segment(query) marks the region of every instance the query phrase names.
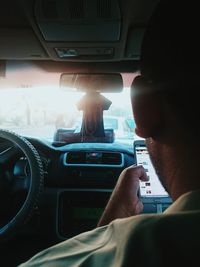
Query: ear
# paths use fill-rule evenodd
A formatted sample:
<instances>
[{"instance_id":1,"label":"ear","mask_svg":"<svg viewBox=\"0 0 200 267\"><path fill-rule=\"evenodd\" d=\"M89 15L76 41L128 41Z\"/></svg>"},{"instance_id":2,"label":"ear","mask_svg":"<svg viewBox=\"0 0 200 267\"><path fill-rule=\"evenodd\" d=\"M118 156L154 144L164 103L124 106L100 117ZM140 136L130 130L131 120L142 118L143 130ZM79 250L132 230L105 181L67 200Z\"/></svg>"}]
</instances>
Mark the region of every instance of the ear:
<instances>
[{"instance_id":1,"label":"ear","mask_svg":"<svg viewBox=\"0 0 200 267\"><path fill-rule=\"evenodd\" d=\"M144 93L145 92L134 94L134 89L132 86L131 91L131 99L133 112L134 120L135 118L136 127L135 131L137 135L143 138L153 137L158 135L163 123L164 116L163 115L163 110L162 99L155 94L150 92Z\"/></svg>"}]
</instances>

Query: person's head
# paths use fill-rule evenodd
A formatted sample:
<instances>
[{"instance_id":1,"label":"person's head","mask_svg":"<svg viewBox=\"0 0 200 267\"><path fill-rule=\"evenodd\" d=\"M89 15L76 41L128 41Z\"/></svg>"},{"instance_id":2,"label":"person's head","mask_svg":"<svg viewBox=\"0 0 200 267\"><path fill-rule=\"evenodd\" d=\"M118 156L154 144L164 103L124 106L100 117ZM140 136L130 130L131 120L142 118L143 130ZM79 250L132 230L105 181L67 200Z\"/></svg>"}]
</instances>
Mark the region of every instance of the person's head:
<instances>
[{"instance_id":1,"label":"person's head","mask_svg":"<svg viewBox=\"0 0 200 267\"><path fill-rule=\"evenodd\" d=\"M200 190L200 179L197 181L196 177L198 169L195 169L199 153L200 145L199 136L200 132L198 124L200 116L200 100L199 96L200 84L199 75L200 55L199 26L198 1L193 0L189 1L175 0L163 0L159 4L151 18L144 36L141 51L141 63L140 70L141 76L135 78L132 87L132 97L133 111L136 123L136 134L146 139L147 145L155 167L168 191L172 191L173 183L181 183L180 179L180 175L184 173L186 168L192 167L190 181L185 178L182 181L184 189L179 186L180 190L175 193L171 192L176 197L185 191L193 190L198 182Z\"/></svg>"}]
</instances>

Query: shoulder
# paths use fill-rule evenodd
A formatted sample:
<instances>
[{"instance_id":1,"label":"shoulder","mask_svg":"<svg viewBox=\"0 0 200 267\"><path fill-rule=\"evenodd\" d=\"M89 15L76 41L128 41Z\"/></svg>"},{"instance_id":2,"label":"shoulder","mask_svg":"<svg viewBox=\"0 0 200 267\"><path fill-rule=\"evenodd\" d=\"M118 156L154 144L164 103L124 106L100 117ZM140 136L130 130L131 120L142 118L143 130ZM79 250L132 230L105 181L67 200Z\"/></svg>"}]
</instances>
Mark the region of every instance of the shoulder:
<instances>
[{"instance_id":1,"label":"shoulder","mask_svg":"<svg viewBox=\"0 0 200 267\"><path fill-rule=\"evenodd\" d=\"M126 236L127 237L124 243L123 266L129 267L130 266L170 266L171 262L175 260L179 261L179 266L180 266L191 259L198 260L198 256L200 235L199 224L200 226L200 212L180 212L180 213L146 216L140 215L132 218L132 229L130 222L129 231Z\"/></svg>"}]
</instances>

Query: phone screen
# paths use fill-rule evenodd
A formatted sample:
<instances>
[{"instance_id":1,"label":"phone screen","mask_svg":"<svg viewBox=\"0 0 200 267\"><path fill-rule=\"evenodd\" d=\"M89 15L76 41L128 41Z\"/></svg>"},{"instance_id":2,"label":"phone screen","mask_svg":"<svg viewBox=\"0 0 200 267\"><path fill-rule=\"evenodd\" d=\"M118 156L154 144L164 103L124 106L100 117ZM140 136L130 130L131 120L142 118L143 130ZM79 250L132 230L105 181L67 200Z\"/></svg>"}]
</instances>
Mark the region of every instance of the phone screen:
<instances>
[{"instance_id":1,"label":"phone screen","mask_svg":"<svg viewBox=\"0 0 200 267\"><path fill-rule=\"evenodd\" d=\"M136 145L135 148L135 150L137 165L142 165L144 168L146 172L148 177L149 177L149 181L145 182L140 181L140 193L141 197L167 197L169 196L159 180L159 179L151 162L148 151L145 145L141 146L142 145Z\"/></svg>"}]
</instances>

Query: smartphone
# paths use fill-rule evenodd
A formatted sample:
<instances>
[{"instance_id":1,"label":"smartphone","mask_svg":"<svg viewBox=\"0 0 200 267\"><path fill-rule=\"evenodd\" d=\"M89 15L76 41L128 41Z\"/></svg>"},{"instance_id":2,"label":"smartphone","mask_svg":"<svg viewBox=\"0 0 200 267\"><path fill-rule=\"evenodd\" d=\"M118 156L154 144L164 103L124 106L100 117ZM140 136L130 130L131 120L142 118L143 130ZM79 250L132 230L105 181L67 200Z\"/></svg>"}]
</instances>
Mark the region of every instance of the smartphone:
<instances>
[{"instance_id":1,"label":"smartphone","mask_svg":"<svg viewBox=\"0 0 200 267\"><path fill-rule=\"evenodd\" d=\"M149 198L160 199L169 198L169 196L167 192L162 185L155 171L154 166L153 166L144 140L136 140L134 143L134 152L137 166L142 165L149 179L149 180L144 182L140 180L139 195L142 199Z\"/></svg>"}]
</instances>

